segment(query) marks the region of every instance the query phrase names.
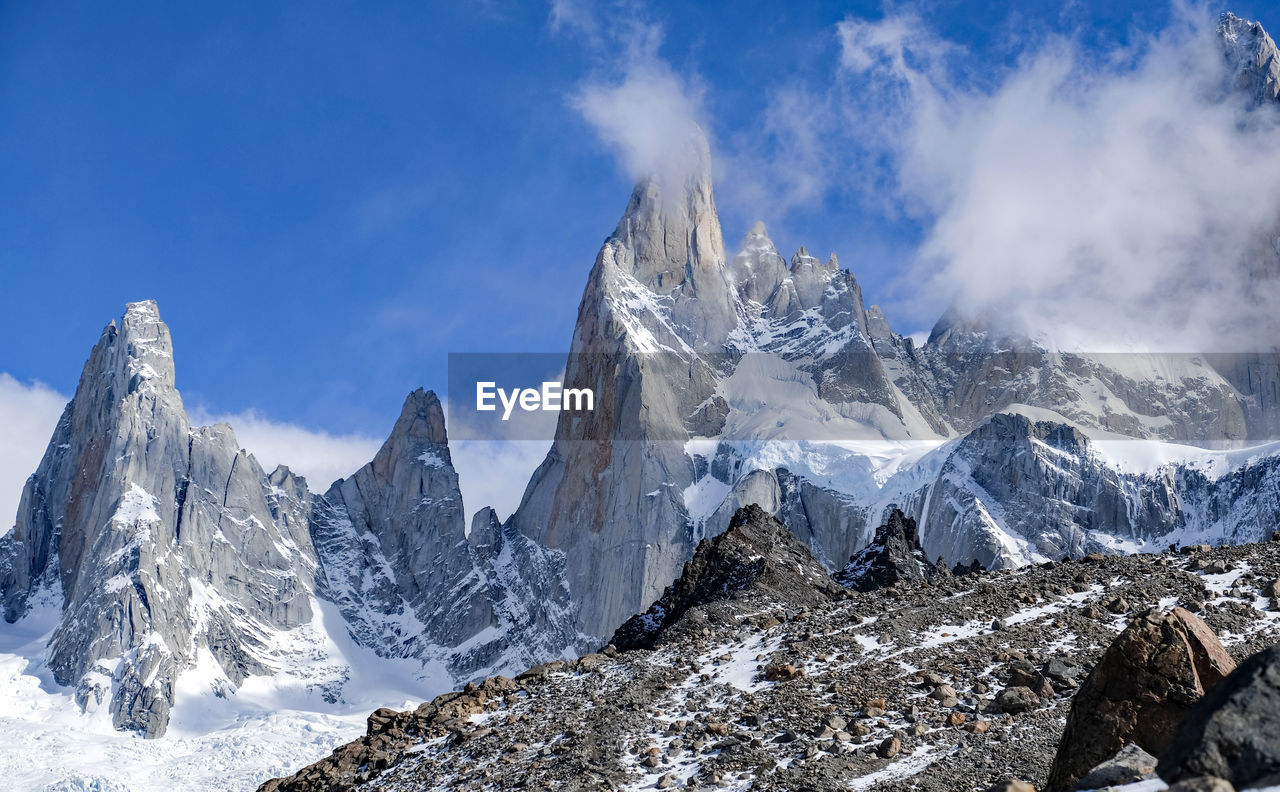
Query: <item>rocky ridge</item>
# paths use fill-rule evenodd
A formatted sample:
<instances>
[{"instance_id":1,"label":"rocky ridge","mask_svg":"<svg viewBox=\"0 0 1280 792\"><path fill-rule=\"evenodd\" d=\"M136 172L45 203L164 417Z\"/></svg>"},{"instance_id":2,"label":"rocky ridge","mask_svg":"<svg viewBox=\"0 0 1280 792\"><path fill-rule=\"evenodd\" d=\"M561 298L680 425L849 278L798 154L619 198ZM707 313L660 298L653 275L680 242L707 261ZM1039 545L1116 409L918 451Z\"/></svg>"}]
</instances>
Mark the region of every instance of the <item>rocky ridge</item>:
<instances>
[{"instance_id":1,"label":"rocky ridge","mask_svg":"<svg viewBox=\"0 0 1280 792\"><path fill-rule=\"evenodd\" d=\"M915 581L799 607L721 600L717 619L698 619L694 629L669 628L657 649L616 650L534 668L514 678L494 678L406 713L377 712L367 737L291 778L270 782L264 790L376 789L392 791L533 788L593 789L983 790L1011 782L1044 784L1075 693L1122 629L1145 620L1149 609L1181 605L1197 614L1237 662L1280 639L1280 601L1273 596L1280 571L1280 542L1130 556L1092 556L1083 560Z\"/></svg>"}]
</instances>

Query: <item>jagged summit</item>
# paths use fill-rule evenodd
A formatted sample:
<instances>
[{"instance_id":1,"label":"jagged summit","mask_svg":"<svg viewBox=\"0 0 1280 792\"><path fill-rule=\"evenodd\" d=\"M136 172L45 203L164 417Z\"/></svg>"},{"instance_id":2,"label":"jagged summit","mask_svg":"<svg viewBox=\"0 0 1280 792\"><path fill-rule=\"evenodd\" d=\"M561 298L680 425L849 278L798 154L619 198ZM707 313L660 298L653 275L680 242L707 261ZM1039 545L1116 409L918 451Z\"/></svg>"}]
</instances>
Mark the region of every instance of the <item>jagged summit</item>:
<instances>
[{"instance_id":1,"label":"jagged summit","mask_svg":"<svg viewBox=\"0 0 1280 792\"><path fill-rule=\"evenodd\" d=\"M754 503L737 510L727 531L712 539L704 539L680 576L646 612L632 617L617 630L610 642L620 649L649 648L664 642L667 632L699 632L704 623L732 623L733 614L743 615L765 608L796 608L839 599L844 593L804 544L779 521ZM703 606L711 606L696 613L690 612Z\"/></svg>"},{"instance_id":2,"label":"jagged summit","mask_svg":"<svg viewBox=\"0 0 1280 792\"><path fill-rule=\"evenodd\" d=\"M389 436L372 461L316 498L309 526L320 557L319 594L337 605L354 640L386 657L406 657L441 666L454 678L464 680L477 673L506 669L559 654L577 640L564 614L571 610L555 559L520 534L504 533L491 508L478 511L468 537L463 503L449 448L442 404L433 392L419 389L409 394Z\"/></svg>"},{"instance_id":3,"label":"jagged summit","mask_svg":"<svg viewBox=\"0 0 1280 792\"><path fill-rule=\"evenodd\" d=\"M420 389L409 394L392 432L372 461L316 498L303 480L281 465L268 475L239 444L230 425L192 427L175 386L172 339L154 301L130 303L121 319L105 326L37 471L27 482L14 530L0 539L0 597L8 623L53 612L57 623L28 625L51 630L43 660L86 711L105 706L116 728L163 736L179 689L231 696L249 676L269 674L333 703L341 699L353 673L346 640L328 632L338 628L382 658L413 658L439 671L427 685L450 684L473 673L526 666L580 643L567 616L572 612L559 559L516 532L504 532L489 510L472 538L465 535L462 500L449 449L444 413L436 394ZM322 618L322 599L334 603L342 619Z\"/></svg>"},{"instance_id":4,"label":"jagged summit","mask_svg":"<svg viewBox=\"0 0 1280 792\"><path fill-rule=\"evenodd\" d=\"M1234 83L1232 87L1247 91L1259 103L1280 101L1280 56L1275 43L1260 23L1243 19L1229 12L1220 14L1217 31L1223 43L1224 53Z\"/></svg>"},{"instance_id":5,"label":"jagged summit","mask_svg":"<svg viewBox=\"0 0 1280 792\"><path fill-rule=\"evenodd\" d=\"M712 186L710 152L705 136L696 126L682 152L674 156L678 176L648 176L639 181L611 239L617 242L618 262L628 274L657 294L665 295L683 287L687 294L717 301L725 296L723 273L726 257Z\"/></svg>"},{"instance_id":6,"label":"jagged summit","mask_svg":"<svg viewBox=\"0 0 1280 792\"><path fill-rule=\"evenodd\" d=\"M396 474L394 469L402 460L410 465L415 475L451 464L444 413L440 400L434 392L418 388L406 397L401 413L387 439L381 447L371 463L377 474L392 479Z\"/></svg>"},{"instance_id":7,"label":"jagged summit","mask_svg":"<svg viewBox=\"0 0 1280 792\"><path fill-rule=\"evenodd\" d=\"M935 568L930 565L921 546L916 521L895 507L891 512L886 522L878 528L870 544L851 557L836 578L839 582L856 590L865 592L888 587L903 582L920 582L933 576Z\"/></svg>"},{"instance_id":8,"label":"jagged summit","mask_svg":"<svg viewBox=\"0 0 1280 792\"><path fill-rule=\"evenodd\" d=\"M85 365L76 393L66 408L37 471L26 483L14 531L0 539L0 587L7 622L23 618L33 598L60 603L61 617L50 638L47 661L59 684L75 687L76 701L89 710L105 703L115 726L158 737L166 730L178 675L206 652L216 663L222 684L234 689L249 674L260 673L271 663L264 635L306 624L311 618L311 574L315 562L306 528L307 492L300 482L278 472L270 481L252 457L241 450L229 426L192 428L175 386L171 337L153 300L129 304L119 325L108 323Z\"/></svg>"}]
</instances>

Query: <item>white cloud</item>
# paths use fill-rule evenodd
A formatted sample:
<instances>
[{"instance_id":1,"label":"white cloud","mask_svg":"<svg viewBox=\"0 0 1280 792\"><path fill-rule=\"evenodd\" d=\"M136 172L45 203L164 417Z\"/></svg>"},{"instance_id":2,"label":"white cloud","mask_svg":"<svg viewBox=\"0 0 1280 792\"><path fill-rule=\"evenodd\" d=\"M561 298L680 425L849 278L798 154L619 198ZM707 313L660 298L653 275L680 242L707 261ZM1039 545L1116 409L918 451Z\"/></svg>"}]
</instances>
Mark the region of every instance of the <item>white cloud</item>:
<instances>
[{"instance_id":1,"label":"white cloud","mask_svg":"<svg viewBox=\"0 0 1280 792\"><path fill-rule=\"evenodd\" d=\"M374 458L385 439L356 434L337 435L267 418L254 411L231 414L215 414L195 408L191 412L193 425L227 423L231 425L241 446L253 454L268 473L281 463L306 478L310 489L319 494L324 492L335 479L348 477ZM491 505L503 520L518 506L528 481L550 448L550 440L455 440L450 441L450 451L469 519L480 508Z\"/></svg>"},{"instance_id":2,"label":"white cloud","mask_svg":"<svg viewBox=\"0 0 1280 792\"><path fill-rule=\"evenodd\" d=\"M349 476L373 458L384 439L356 434L336 435L270 419L254 411L231 414L216 414L198 408L190 411L192 425L207 425L215 423L227 423L231 425L241 446L252 453L268 474L281 463L306 479L312 492L323 493L333 481Z\"/></svg>"},{"instance_id":3,"label":"white cloud","mask_svg":"<svg viewBox=\"0 0 1280 792\"><path fill-rule=\"evenodd\" d=\"M25 384L6 373L0 372L0 449L4 449L0 456L0 534L5 533L13 527L25 481L37 468L68 399L42 383Z\"/></svg>"},{"instance_id":4,"label":"white cloud","mask_svg":"<svg viewBox=\"0 0 1280 792\"><path fill-rule=\"evenodd\" d=\"M850 131L860 145L887 156L895 191L893 198L922 221L927 233L915 267L905 282L936 309L953 298L970 311L1000 316L1067 345L1097 348L1132 343L1187 350L1267 347L1278 336L1274 308L1279 293L1275 251L1268 244L1280 227L1280 116L1274 108L1250 112L1245 94L1229 92L1227 64L1214 32L1215 20L1202 10L1180 9L1170 27L1123 50L1087 55L1074 40L1048 38L981 89L956 78L958 50L932 37L916 17L893 17L874 23L850 18L838 28Z\"/></svg>"},{"instance_id":5,"label":"white cloud","mask_svg":"<svg viewBox=\"0 0 1280 792\"><path fill-rule=\"evenodd\" d=\"M557 0L552 3L551 22L552 29L576 38L600 63L600 73L582 82L569 98L569 103L591 126L601 141L613 151L621 168L633 179L657 177L665 195L704 165L706 152L703 142L703 91L696 75L681 75L658 53L663 40L662 26L646 21L639 5L625 3L595 4L578 0ZM602 15L608 15L607 23L601 21Z\"/></svg>"},{"instance_id":6,"label":"white cloud","mask_svg":"<svg viewBox=\"0 0 1280 792\"><path fill-rule=\"evenodd\" d=\"M818 204L830 186L829 175L838 165L838 157L829 142L838 136L840 117L831 94L799 84L790 84L767 91L760 114L758 127L732 135L716 158L718 184L723 186L720 204L747 215L751 220L780 218L792 210Z\"/></svg>"},{"instance_id":7,"label":"white cloud","mask_svg":"<svg viewBox=\"0 0 1280 792\"><path fill-rule=\"evenodd\" d=\"M600 26L600 20L593 0L551 0L550 4L549 25L554 32L572 32L591 37L598 35Z\"/></svg>"},{"instance_id":8,"label":"white cloud","mask_svg":"<svg viewBox=\"0 0 1280 792\"><path fill-rule=\"evenodd\" d=\"M456 440L450 442L450 452L454 466L459 476L460 487L469 518L486 505L493 507L499 518L505 520L518 507L528 481L546 456L551 444L550 439L538 441L530 440Z\"/></svg>"}]
</instances>

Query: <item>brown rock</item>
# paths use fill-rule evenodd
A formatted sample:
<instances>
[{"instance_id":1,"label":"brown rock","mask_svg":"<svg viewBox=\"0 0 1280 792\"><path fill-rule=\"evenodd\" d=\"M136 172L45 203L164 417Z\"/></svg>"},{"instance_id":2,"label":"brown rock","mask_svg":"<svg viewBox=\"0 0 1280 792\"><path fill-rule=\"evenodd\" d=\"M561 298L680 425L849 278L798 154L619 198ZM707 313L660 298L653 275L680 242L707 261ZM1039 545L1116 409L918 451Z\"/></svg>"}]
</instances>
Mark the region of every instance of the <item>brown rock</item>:
<instances>
[{"instance_id":1,"label":"brown rock","mask_svg":"<svg viewBox=\"0 0 1280 792\"><path fill-rule=\"evenodd\" d=\"M1035 792L1034 786L1024 781L1020 780L1009 779L997 783L989 788L988 792Z\"/></svg>"},{"instance_id":2,"label":"brown rock","mask_svg":"<svg viewBox=\"0 0 1280 792\"><path fill-rule=\"evenodd\" d=\"M966 717L964 713L958 712L951 712L944 721L947 726L959 726L965 723Z\"/></svg>"},{"instance_id":3,"label":"brown rock","mask_svg":"<svg viewBox=\"0 0 1280 792\"><path fill-rule=\"evenodd\" d=\"M900 753L902 747L901 742L898 738L890 737L880 743L877 748L877 755L886 759L891 759Z\"/></svg>"},{"instance_id":4,"label":"brown rock","mask_svg":"<svg viewBox=\"0 0 1280 792\"><path fill-rule=\"evenodd\" d=\"M1010 714L1019 714L1035 708L1040 704L1040 700L1036 693L1026 686L1013 686L1005 689L996 697L995 702L1001 711Z\"/></svg>"},{"instance_id":5,"label":"brown rock","mask_svg":"<svg viewBox=\"0 0 1280 792\"><path fill-rule=\"evenodd\" d=\"M1153 755L1161 754L1192 705L1234 668L1234 663L1208 627L1198 617L1179 607L1164 613L1152 609L1137 615L1106 651L1075 696L1046 788L1051 792L1066 792L1089 770L1113 756L1130 741Z\"/></svg>"},{"instance_id":6,"label":"brown rock","mask_svg":"<svg viewBox=\"0 0 1280 792\"><path fill-rule=\"evenodd\" d=\"M727 724L720 722L712 721L707 723L705 729L707 733L713 734L719 736L727 736L729 732L729 728Z\"/></svg>"},{"instance_id":7,"label":"brown rock","mask_svg":"<svg viewBox=\"0 0 1280 792\"><path fill-rule=\"evenodd\" d=\"M806 676L803 667L798 667L790 663L773 663L766 666L764 673L766 681L779 681L796 679Z\"/></svg>"}]
</instances>

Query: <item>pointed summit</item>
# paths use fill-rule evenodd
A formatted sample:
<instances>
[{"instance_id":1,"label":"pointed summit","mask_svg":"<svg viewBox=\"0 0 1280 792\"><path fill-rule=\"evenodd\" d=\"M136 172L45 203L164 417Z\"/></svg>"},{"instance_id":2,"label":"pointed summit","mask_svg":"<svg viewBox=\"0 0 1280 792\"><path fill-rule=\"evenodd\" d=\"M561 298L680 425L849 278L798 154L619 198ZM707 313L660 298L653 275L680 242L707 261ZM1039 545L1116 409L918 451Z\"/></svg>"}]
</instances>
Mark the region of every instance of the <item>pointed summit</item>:
<instances>
[{"instance_id":1,"label":"pointed summit","mask_svg":"<svg viewBox=\"0 0 1280 792\"><path fill-rule=\"evenodd\" d=\"M377 474L390 478L394 475L394 467L402 460L413 463L424 462L433 468L451 464L443 409L436 393L419 388L407 396L400 415L392 431L371 463Z\"/></svg>"},{"instance_id":2,"label":"pointed summit","mask_svg":"<svg viewBox=\"0 0 1280 792\"><path fill-rule=\"evenodd\" d=\"M225 691L269 667L269 630L290 630L310 621L314 556L304 524L310 494L284 473L272 484L226 425L192 429L175 386L171 338L153 300L128 304L120 325L108 324L86 363L75 395L67 406L36 473L26 482L14 531L0 539L0 590L7 622L24 618L32 601L61 602L62 617L50 640L46 660L58 684L75 687L75 699L86 710L107 704L114 727L159 737L166 730L178 675L205 652L216 661L222 676L214 683ZM252 624L240 617L253 612Z\"/></svg>"},{"instance_id":3,"label":"pointed summit","mask_svg":"<svg viewBox=\"0 0 1280 792\"><path fill-rule=\"evenodd\" d=\"M741 250L735 255L731 267L734 280L742 299L762 304L771 296L778 286L788 275L787 265L770 239L765 224L758 220L751 228L743 241Z\"/></svg>"},{"instance_id":4,"label":"pointed summit","mask_svg":"<svg viewBox=\"0 0 1280 792\"><path fill-rule=\"evenodd\" d=\"M727 335L735 320L732 293L726 270L726 256L712 188L710 154L706 138L696 126L689 140L673 160L672 174L642 178L635 188L624 213L601 255L653 293L662 296L676 294L697 298L703 305L691 306L690 325L717 342Z\"/></svg>"},{"instance_id":5,"label":"pointed summit","mask_svg":"<svg viewBox=\"0 0 1280 792\"><path fill-rule=\"evenodd\" d=\"M1232 80L1231 87L1241 89L1251 93L1258 104L1280 101L1280 54L1274 41L1260 23L1240 18L1229 12L1225 12L1219 17L1218 32Z\"/></svg>"}]
</instances>

